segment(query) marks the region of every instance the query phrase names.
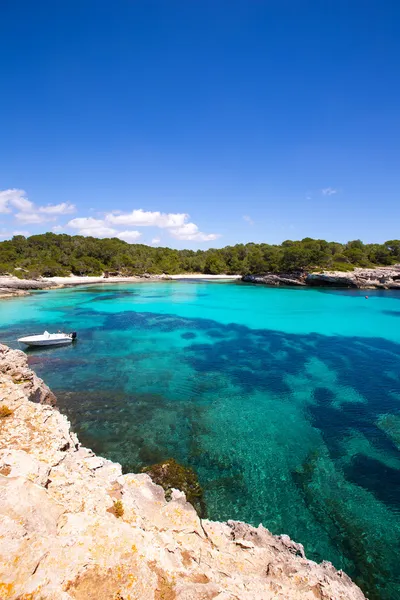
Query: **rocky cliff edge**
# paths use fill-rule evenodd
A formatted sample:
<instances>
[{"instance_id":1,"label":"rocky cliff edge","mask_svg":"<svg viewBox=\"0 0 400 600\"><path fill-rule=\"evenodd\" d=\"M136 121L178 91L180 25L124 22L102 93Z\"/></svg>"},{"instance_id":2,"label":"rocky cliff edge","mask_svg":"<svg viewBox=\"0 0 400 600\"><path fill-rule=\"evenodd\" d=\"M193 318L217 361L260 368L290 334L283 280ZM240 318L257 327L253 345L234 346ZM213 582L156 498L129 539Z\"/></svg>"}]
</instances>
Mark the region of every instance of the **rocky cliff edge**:
<instances>
[{"instance_id":1,"label":"rocky cliff edge","mask_svg":"<svg viewBox=\"0 0 400 600\"><path fill-rule=\"evenodd\" d=\"M154 484L147 474L122 474L120 466L96 455L82 446L71 431L68 420L50 405L35 402L54 402L54 397L44 383L30 370L24 352L0 346L0 598L16 600L201 600L317 600L364 600L364 595L348 576L325 561L319 565L305 558L302 546L293 542L286 536L274 536L261 525L257 528L235 521L224 523L201 520L180 491L173 491L171 500L167 502L162 488Z\"/></svg>"},{"instance_id":2,"label":"rocky cliff edge","mask_svg":"<svg viewBox=\"0 0 400 600\"><path fill-rule=\"evenodd\" d=\"M241 279L246 282L263 284L271 286L302 286L325 287L339 287L365 289L395 289L400 290L400 265L395 265L391 267L363 268L356 268L352 271L348 272L334 271L325 271L309 273L305 271L301 271L288 273L268 273L260 275L246 275Z\"/></svg>"}]
</instances>

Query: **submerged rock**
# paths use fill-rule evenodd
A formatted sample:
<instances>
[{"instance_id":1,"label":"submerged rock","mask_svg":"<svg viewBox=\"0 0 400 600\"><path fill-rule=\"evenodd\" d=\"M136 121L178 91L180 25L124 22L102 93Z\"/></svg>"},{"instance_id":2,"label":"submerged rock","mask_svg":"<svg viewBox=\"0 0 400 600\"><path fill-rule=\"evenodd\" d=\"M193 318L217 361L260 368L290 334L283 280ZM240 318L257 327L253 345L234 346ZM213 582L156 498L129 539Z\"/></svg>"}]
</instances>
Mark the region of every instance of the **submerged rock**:
<instances>
[{"instance_id":1,"label":"submerged rock","mask_svg":"<svg viewBox=\"0 0 400 600\"><path fill-rule=\"evenodd\" d=\"M166 500L164 490L145 473L123 475L119 465L95 455L92 451L81 446L65 417L52 407L30 401L32 390L40 381L28 367L24 353L0 346L0 407L5 406L10 414L0 420L0 599L5 600L159 600L317 600L365 600L363 593L342 571L338 571L329 563L318 564L305 558L302 546L293 542L286 536L275 537L261 525L257 528L235 521L223 523L201 519L183 493L171 488L170 499ZM174 474L174 485L187 485L187 490L199 499L196 475L168 460L168 469L160 469ZM17 367L32 384L20 384L14 375Z\"/></svg>"},{"instance_id":2,"label":"submerged rock","mask_svg":"<svg viewBox=\"0 0 400 600\"><path fill-rule=\"evenodd\" d=\"M164 489L166 499L169 500L172 495L172 490L175 489L184 492L187 501L191 503L201 517L205 517L205 504L203 498L203 492L195 472L189 467L184 466L180 464L173 459L167 459L166 461L144 468L143 472L148 474L154 482L159 485Z\"/></svg>"}]
</instances>

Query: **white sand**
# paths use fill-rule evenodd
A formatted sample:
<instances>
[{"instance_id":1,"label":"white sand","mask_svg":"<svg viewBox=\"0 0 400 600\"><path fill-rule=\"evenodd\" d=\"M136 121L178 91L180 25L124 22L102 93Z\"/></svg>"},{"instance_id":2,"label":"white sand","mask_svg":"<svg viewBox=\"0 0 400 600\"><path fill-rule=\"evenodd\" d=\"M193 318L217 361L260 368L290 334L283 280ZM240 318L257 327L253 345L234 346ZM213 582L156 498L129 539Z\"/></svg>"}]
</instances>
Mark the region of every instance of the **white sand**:
<instances>
[{"instance_id":1,"label":"white sand","mask_svg":"<svg viewBox=\"0 0 400 600\"><path fill-rule=\"evenodd\" d=\"M75 276L73 275L65 277L49 277L36 280L22 280L12 276L0 276L0 297L8 297L28 293L32 290L47 289L59 287L75 286L93 284L132 283L142 283L159 281L192 279L211 280L233 280L240 279L240 275L216 275L194 274L181 274L172 276L164 275L138 276L124 277L120 276L110 277Z\"/></svg>"},{"instance_id":2,"label":"white sand","mask_svg":"<svg viewBox=\"0 0 400 600\"><path fill-rule=\"evenodd\" d=\"M189 274L170 275L169 278L175 280L184 279L194 279L215 280L233 280L240 279L242 275L228 275L222 274L216 275L198 274L193 273Z\"/></svg>"},{"instance_id":3,"label":"white sand","mask_svg":"<svg viewBox=\"0 0 400 600\"><path fill-rule=\"evenodd\" d=\"M233 280L240 279L241 275L216 275L192 274L164 275L152 275L148 278L135 276L127 277L118 276L105 278L104 276L99 277L87 276L75 276L61 277L43 278L43 280L56 285L81 285L93 283L108 283L131 282L141 282L173 279L174 280L191 279L214 280Z\"/></svg>"},{"instance_id":4,"label":"white sand","mask_svg":"<svg viewBox=\"0 0 400 600\"><path fill-rule=\"evenodd\" d=\"M41 279L54 285L81 285L97 283L107 283L130 282L146 281L145 279L133 276L134 277L122 277L118 276L105 278L104 276L80 276L70 275L72 276L60 277L49 277Z\"/></svg>"}]
</instances>

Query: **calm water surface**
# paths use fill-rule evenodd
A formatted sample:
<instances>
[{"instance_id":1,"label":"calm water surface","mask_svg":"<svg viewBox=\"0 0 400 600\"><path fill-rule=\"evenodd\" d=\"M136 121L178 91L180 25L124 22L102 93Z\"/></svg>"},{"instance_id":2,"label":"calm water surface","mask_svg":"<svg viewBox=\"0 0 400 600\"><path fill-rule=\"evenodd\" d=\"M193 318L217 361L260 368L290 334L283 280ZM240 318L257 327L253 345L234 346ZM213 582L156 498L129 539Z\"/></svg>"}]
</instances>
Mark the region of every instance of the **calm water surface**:
<instances>
[{"instance_id":1,"label":"calm water surface","mask_svg":"<svg viewBox=\"0 0 400 600\"><path fill-rule=\"evenodd\" d=\"M60 409L68 415L82 442L131 471L171 456L195 469L204 487L209 518L238 519L267 526L273 533L285 533L304 544L308 557L318 560L327 559L350 574L374 599L393 600L400 597L400 293L392 292L365 292L267 288L243 284L192 281L92 286L37 293L0 303L0 340L16 348L18 336L63 328L78 331L78 342L70 347L29 352L31 364L58 396Z\"/></svg>"}]
</instances>

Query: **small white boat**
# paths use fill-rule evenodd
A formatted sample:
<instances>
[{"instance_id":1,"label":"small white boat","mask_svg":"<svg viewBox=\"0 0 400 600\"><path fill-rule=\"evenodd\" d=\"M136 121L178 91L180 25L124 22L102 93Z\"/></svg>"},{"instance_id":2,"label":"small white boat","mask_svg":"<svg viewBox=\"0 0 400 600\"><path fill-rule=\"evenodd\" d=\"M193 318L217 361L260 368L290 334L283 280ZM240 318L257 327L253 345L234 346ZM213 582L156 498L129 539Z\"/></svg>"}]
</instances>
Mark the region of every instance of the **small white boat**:
<instances>
[{"instance_id":1,"label":"small white boat","mask_svg":"<svg viewBox=\"0 0 400 600\"><path fill-rule=\"evenodd\" d=\"M46 331L43 334L24 337L18 339L18 343L19 342L28 346L47 346L56 345L54 346L66 345L71 343L77 338L76 332L65 334L67 333L56 333L52 334Z\"/></svg>"}]
</instances>

